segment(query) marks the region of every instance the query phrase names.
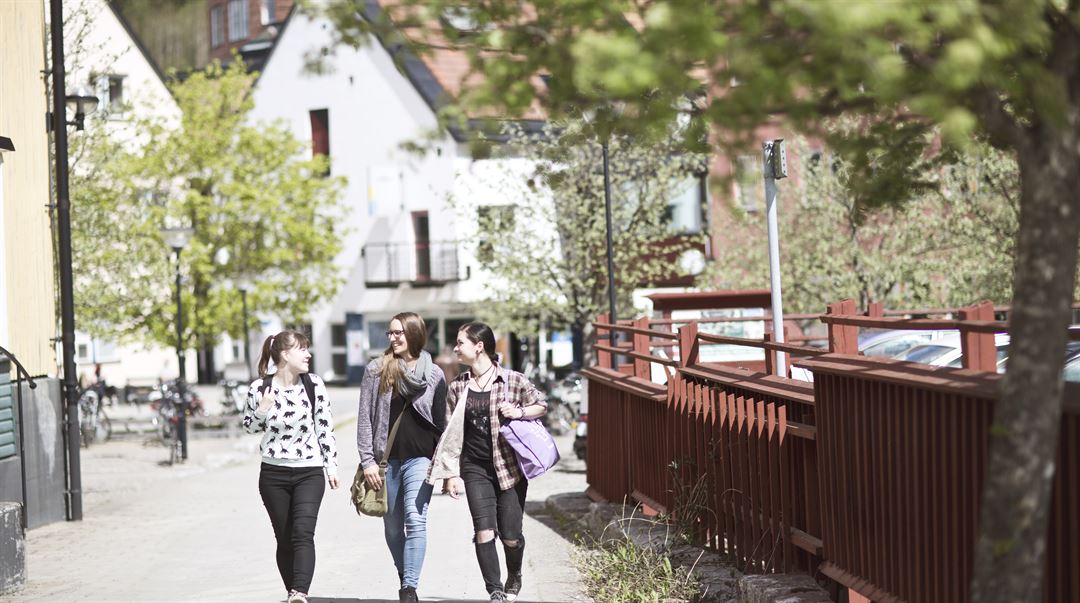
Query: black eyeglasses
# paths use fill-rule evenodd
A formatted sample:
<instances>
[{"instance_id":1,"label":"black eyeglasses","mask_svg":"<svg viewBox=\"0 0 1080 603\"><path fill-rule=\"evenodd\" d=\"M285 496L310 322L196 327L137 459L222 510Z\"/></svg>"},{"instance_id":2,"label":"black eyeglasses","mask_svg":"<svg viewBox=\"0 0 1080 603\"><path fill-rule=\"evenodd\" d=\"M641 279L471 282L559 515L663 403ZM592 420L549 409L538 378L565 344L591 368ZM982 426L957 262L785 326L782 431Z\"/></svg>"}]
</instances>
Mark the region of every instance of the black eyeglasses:
<instances>
[{"instance_id":1,"label":"black eyeglasses","mask_svg":"<svg viewBox=\"0 0 1080 603\"><path fill-rule=\"evenodd\" d=\"M388 338L396 338L401 337L405 334L405 330L389 330L385 332L385 333Z\"/></svg>"}]
</instances>

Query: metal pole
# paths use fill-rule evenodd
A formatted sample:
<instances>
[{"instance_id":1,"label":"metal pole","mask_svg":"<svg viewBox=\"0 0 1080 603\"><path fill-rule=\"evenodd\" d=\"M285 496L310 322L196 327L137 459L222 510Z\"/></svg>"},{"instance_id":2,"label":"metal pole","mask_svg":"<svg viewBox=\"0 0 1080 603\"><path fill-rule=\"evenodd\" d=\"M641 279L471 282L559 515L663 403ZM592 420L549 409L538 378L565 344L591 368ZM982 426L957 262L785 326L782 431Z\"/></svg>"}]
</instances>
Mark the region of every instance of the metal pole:
<instances>
[{"instance_id":1,"label":"metal pole","mask_svg":"<svg viewBox=\"0 0 1080 603\"><path fill-rule=\"evenodd\" d=\"M612 325L616 324L616 298L613 253L612 232L613 232L609 167L609 156L608 143L605 139L602 143L604 189L606 220L606 243L609 303L609 318ZM609 342L611 347L616 347L616 334L615 330L609 330ZM616 355L612 353L611 357L612 369L617 365Z\"/></svg>"},{"instance_id":2,"label":"metal pole","mask_svg":"<svg viewBox=\"0 0 1080 603\"><path fill-rule=\"evenodd\" d=\"M770 142L763 143L763 155L765 196L767 212L767 219L770 277L773 335L774 341L780 343L785 341L783 325L782 297L781 292L781 278L779 258L779 237L777 221L777 205L776 201L777 191L773 158L774 146L780 143ZM786 377L786 353L777 351L775 369L777 375Z\"/></svg>"},{"instance_id":3,"label":"metal pole","mask_svg":"<svg viewBox=\"0 0 1080 603\"><path fill-rule=\"evenodd\" d=\"M246 301L246 297L247 291L241 287L240 291L242 304L243 331L244 337L244 358L249 378L252 375L250 357L250 340L248 318L248 311Z\"/></svg>"},{"instance_id":4,"label":"metal pole","mask_svg":"<svg viewBox=\"0 0 1080 603\"><path fill-rule=\"evenodd\" d=\"M81 487L80 438L74 338L74 317L72 259L68 165L68 146L66 124L66 98L63 35L63 13L61 0L50 0L50 28L52 52L53 99L53 112L52 119L55 149L57 228L60 280L61 327L63 387L67 410L66 417L66 442L68 461L68 520L80 521L83 516Z\"/></svg>"},{"instance_id":5,"label":"metal pole","mask_svg":"<svg viewBox=\"0 0 1080 603\"><path fill-rule=\"evenodd\" d=\"M188 447L186 409L186 366L183 342L183 319L181 289L181 280L180 263L182 247L175 247L176 261L175 285L176 289L177 318L176 322L177 336L177 354L179 365L179 375L177 385L179 397L178 436L181 442L182 460L188 459Z\"/></svg>"}]
</instances>

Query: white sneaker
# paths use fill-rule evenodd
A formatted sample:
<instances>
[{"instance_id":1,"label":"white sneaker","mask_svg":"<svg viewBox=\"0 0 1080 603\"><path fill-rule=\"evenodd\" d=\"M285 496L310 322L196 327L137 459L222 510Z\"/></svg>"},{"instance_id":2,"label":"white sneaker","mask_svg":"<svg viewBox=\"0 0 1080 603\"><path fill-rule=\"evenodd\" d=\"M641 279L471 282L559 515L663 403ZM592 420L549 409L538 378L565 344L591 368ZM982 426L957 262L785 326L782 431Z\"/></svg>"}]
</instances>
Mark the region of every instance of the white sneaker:
<instances>
[{"instance_id":1,"label":"white sneaker","mask_svg":"<svg viewBox=\"0 0 1080 603\"><path fill-rule=\"evenodd\" d=\"M307 594L296 590L294 590L289 593L288 603L308 603Z\"/></svg>"}]
</instances>

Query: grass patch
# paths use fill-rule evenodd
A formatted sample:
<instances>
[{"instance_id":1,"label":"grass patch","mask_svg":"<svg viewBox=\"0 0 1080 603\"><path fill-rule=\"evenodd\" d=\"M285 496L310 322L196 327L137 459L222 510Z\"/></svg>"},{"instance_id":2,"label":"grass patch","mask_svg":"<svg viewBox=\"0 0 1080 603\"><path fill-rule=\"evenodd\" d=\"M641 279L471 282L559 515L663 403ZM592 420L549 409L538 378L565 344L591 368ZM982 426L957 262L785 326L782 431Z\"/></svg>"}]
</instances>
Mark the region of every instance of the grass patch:
<instances>
[{"instance_id":1,"label":"grass patch","mask_svg":"<svg viewBox=\"0 0 1080 603\"><path fill-rule=\"evenodd\" d=\"M689 568L675 567L668 556L670 547L667 543L646 547L634 542L620 530L618 537L604 536L600 538L584 537L574 554L576 563L583 577L585 593L595 601L609 603L677 603L690 601L698 594L699 586ZM632 518L635 523L647 522L667 534L668 528L665 523L641 518Z\"/></svg>"}]
</instances>

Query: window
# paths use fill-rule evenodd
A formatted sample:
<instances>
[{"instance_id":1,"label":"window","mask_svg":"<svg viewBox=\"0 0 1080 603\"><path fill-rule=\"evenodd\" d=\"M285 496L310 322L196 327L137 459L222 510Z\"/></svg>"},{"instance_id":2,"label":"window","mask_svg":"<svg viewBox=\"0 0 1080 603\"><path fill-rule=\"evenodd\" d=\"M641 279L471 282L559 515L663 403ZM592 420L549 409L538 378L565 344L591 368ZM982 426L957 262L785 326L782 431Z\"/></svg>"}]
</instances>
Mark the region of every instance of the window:
<instances>
[{"instance_id":1,"label":"window","mask_svg":"<svg viewBox=\"0 0 1080 603\"><path fill-rule=\"evenodd\" d=\"M229 0L228 5L228 41L233 42L248 38L248 13L247 0Z\"/></svg>"},{"instance_id":2,"label":"window","mask_svg":"<svg viewBox=\"0 0 1080 603\"><path fill-rule=\"evenodd\" d=\"M322 155L329 159L330 155L329 126L328 109L309 110L309 115L311 127L312 147L313 156L318 155ZM325 172L321 175L327 176L331 173L328 165Z\"/></svg>"},{"instance_id":3,"label":"window","mask_svg":"<svg viewBox=\"0 0 1080 603\"><path fill-rule=\"evenodd\" d=\"M734 167L737 199L740 207L747 212L754 212L760 210L761 204L764 197L763 182L763 175L761 163L761 158L755 155L745 155L737 157Z\"/></svg>"},{"instance_id":4,"label":"window","mask_svg":"<svg viewBox=\"0 0 1080 603\"><path fill-rule=\"evenodd\" d=\"M123 112L124 96L124 91L123 86L124 76L114 75L108 76L108 95L109 111L114 114L119 114Z\"/></svg>"},{"instance_id":5,"label":"window","mask_svg":"<svg viewBox=\"0 0 1080 603\"><path fill-rule=\"evenodd\" d=\"M345 325L341 323L330 324L331 332L331 346L343 348L346 347L346 332Z\"/></svg>"},{"instance_id":6,"label":"window","mask_svg":"<svg viewBox=\"0 0 1080 603\"><path fill-rule=\"evenodd\" d=\"M431 264L431 253L428 212L422 211L412 213L414 232L416 268L416 281L430 281L432 277Z\"/></svg>"},{"instance_id":7,"label":"window","mask_svg":"<svg viewBox=\"0 0 1080 603\"><path fill-rule=\"evenodd\" d=\"M78 345L77 356L78 356L77 360L80 362L89 362L92 360L89 355L89 348L88 344L83 343Z\"/></svg>"},{"instance_id":8,"label":"window","mask_svg":"<svg viewBox=\"0 0 1080 603\"><path fill-rule=\"evenodd\" d=\"M702 232L703 222L702 215L707 193L707 184L704 177L692 176L673 184L671 191L672 197L665 210L665 219L675 232L687 234L694 234Z\"/></svg>"},{"instance_id":9,"label":"window","mask_svg":"<svg viewBox=\"0 0 1080 603\"><path fill-rule=\"evenodd\" d=\"M344 353L334 353L332 356L332 370L336 379L343 379L348 375L347 355Z\"/></svg>"},{"instance_id":10,"label":"window","mask_svg":"<svg viewBox=\"0 0 1080 603\"><path fill-rule=\"evenodd\" d=\"M260 3L260 20L262 25L268 25L275 22L275 0L262 0Z\"/></svg>"},{"instance_id":11,"label":"window","mask_svg":"<svg viewBox=\"0 0 1080 603\"><path fill-rule=\"evenodd\" d=\"M210 14L211 46L216 48L224 43L224 28L225 14L223 5L219 5L211 8Z\"/></svg>"},{"instance_id":12,"label":"window","mask_svg":"<svg viewBox=\"0 0 1080 603\"><path fill-rule=\"evenodd\" d=\"M368 322L369 350L376 354L381 354L388 346L389 342L385 333L389 328L389 321L373 321Z\"/></svg>"},{"instance_id":13,"label":"window","mask_svg":"<svg viewBox=\"0 0 1080 603\"><path fill-rule=\"evenodd\" d=\"M240 343L234 342L231 347L232 355L232 359L238 359L243 360L242 353Z\"/></svg>"}]
</instances>

